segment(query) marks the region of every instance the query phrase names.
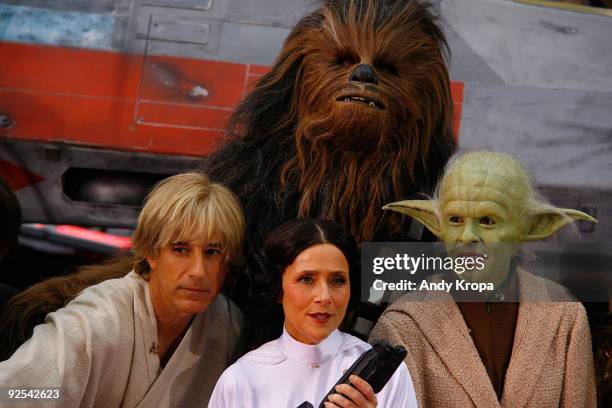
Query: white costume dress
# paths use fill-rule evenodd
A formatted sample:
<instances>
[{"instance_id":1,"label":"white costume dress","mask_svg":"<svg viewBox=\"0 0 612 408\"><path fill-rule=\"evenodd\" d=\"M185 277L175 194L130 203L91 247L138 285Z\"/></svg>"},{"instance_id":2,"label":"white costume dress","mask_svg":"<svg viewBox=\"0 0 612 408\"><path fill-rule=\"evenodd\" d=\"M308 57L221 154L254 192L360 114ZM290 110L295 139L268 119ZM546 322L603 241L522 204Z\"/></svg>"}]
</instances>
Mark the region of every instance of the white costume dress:
<instances>
[{"instance_id":1,"label":"white costume dress","mask_svg":"<svg viewBox=\"0 0 612 408\"><path fill-rule=\"evenodd\" d=\"M10 359L0 363L0 390L6 393L7 388L58 387L61 399L20 400L19 407L178 407L202 406L206 404L218 377L233 359L243 318L238 308L220 295L212 302L206 312L196 315L178 347L163 370L156 352L157 332L156 320L149 294L149 285L137 273L131 272L123 278L109 280L88 288L65 307L46 316L45 323L34 328L33 336L16 351ZM3 394L0 398L0 405L11 402Z\"/></svg>"},{"instance_id":2,"label":"white costume dress","mask_svg":"<svg viewBox=\"0 0 612 408\"><path fill-rule=\"evenodd\" d=\"M282 336L245 355L225 371L216 385L210 400L208 408L264 408L271 407L294 408L307 401L317 408L326 394L342 375L363 352L371 348L369 344L353 336L336 330L318 345L306 345L295 340L284 330ZM406 366L403 362L386 385L377 395L378 407L389 408L417 407L413 384Z\"/></svg>"}]
</instances>

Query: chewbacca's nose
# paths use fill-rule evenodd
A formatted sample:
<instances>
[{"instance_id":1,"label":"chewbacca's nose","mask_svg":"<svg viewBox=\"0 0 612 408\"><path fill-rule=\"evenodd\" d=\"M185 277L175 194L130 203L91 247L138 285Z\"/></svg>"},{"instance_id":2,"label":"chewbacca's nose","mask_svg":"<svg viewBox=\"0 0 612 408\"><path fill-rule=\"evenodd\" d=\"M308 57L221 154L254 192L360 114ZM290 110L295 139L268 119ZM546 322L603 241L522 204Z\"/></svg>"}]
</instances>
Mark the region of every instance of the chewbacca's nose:
<instances>
[{"instance_id":1,"label":"chewbacca's nose","mask_svg":"<svg viewBox=\"0 0 612 408\"><path fill-rule=\"evenodd\" d=\"M378 79L371 65L367 64L359 64L352 73L350 78L352 82L353 81L364 83L378 84Z\"/></svg>"}]
</instances>

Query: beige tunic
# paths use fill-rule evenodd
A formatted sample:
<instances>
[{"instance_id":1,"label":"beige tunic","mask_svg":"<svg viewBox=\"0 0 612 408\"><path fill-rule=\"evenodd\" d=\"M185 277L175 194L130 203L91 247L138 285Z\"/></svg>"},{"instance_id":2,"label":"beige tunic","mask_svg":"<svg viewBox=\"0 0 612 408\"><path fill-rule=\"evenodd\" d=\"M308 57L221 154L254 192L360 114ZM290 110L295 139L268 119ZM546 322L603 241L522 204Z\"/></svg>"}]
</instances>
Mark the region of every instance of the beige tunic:
<instances>
[{"instance_id":1,"label":"beige tunic","mask_svg":"<svg viewBox=\"0 0 612 408\"><path fill-rule=\"evenodd\" d=\"M447 293L431 294L431 301L412 302L409 294L397 300L384 312L371 334L371 339L382 339L405 346L408 352L406 359L420 407L466 408L471 407L529 407L533 408L572 407L590 408L596 406L596 398L590 334L586 313L581 303L571 301L560 286L519 270L520 303L511 358L505 377L505 383L502 397L499 401L457 305ZM547 300L564 298L569 301L551 302Z\"/></svg>"},{"instance_id":2,"label":"beige tunic","mask_svg":"<svg viewBox=\"0 0 612 408\"><path fill-rule=\"evenodd\" d=\"M110 280L88 288L65 307L47 316L44 324L37 326L31 339L21 346L9 360L0 363L0 387L59 387L61 396L60 400L45 400L44 407L205 407L215 384L224 369L234 360L243 318L238 308L220 294L205 312L195 317L180 344L162 371L155 349L157 338L156 320L150 298L148 285L137 273L131 272L123 278ZM25 400L19 406L40 406L41 401Z\"/></svg>"}]
</instances>

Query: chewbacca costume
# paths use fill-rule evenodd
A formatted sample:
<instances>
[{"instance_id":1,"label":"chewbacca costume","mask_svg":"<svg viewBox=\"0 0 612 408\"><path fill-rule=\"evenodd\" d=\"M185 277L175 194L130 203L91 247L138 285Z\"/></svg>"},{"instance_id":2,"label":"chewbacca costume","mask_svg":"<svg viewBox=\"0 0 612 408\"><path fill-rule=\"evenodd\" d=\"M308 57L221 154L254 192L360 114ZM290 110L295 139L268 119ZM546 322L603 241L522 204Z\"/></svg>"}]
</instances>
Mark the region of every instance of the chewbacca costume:
<instances>
[{"instance_id":1,"label":"chewbacca costume","mask_svg":"<svg viewBox=\"0 0 612 408\"><path fill-rule=\"evenodd\" d=\"M396 214L383 213L381 207L391 199L410 197L431 191L454 148L452 140L450 83L443 53L446 46L444 36L427 7L416 1L396 0L326 1L323 7L303 18L289 35L272 69L238 107L230 121L226 143L208 159L205 170L216 181L224 183L238 195L244 207L248 224L247 237L255 245L272 229L284 221L297 217L308 217L332 219L347 225L358 241L401 239L408 230Z\"/></svg>"},{"instance_id":2,"label":"chewbacca costume","mask_svg":"<svg viewBox=\"0 0 612 408\"><path fill-rule=\"evenodd\" d=\"M255 331L249 345L255 347L281 335L283 317L255 302L245 302L269 286L269 282L262 281L253 255L269 231L285 221L298 217L331 219L346 225L358 241L414 240L408 236L409 224L396 214L381 211L382 206L389 201L431 192L454 148L452 134L450 84L444 58L445 38L427 6L417 1L396 0L326 1L321 8L304 17L291 32L271 70L237 108L229 124L226 143L206 161L205 170L213 180L225 184L237 194L244 207L247 224L246 249L249 274L239 280L237 301L247 313L247 321ZM359 282L352 282L353 296L359 297Z\"/></svg>"},{"instance_id":3,"label":"chewbacca costume","mask_svg":"<svg viewBox=\"0 0 612 408\"><path fill-rule=\"evenodd\" d=\"M385 203L410 198L431 191L454 148L452 135L450 82L444 56L446 41L427 5L415 0L328 0L318 9L302 18L291 32L270 72L261 79L238 107L231 118L225 143L206 161L204 169L214 181L224 183L237 194L243 205L247 222L246 257L250 272L238 279L237 302L245 309L261 312L246 318L253 327L262 329L262 335L250 340L250 347L257 347L261 342L280 336L278 326L260 307L245 300L267 282L259 282L254 254L266 234L284 221L298 217L333 219L347 226L359 242L370 240L408 240L409 225L398 215L380 210ZM7 354L27 338L46 313L62 307L82 289L130 270L113 270L112 263L103 269L89 268L86 280L76 276L39 284L17 296L4 321L13 323L0 328L0 344ZM353 282L354 296L358 296L359 282ZM265 330L263 322L270 323L274 330Z\"/></svg>"}]
</instances>

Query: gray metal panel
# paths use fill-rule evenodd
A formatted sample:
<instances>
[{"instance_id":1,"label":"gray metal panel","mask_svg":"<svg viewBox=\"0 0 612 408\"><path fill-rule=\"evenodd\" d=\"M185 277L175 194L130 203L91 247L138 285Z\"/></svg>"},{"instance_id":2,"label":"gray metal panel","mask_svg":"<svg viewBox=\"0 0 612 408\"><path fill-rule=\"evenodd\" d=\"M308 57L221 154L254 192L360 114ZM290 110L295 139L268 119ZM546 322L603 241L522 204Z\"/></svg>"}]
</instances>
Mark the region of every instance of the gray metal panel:
<instances>
[{"instance_id":1,"label":"gray metal panel","mask_svg":"<svg viewBox=\"0 0 612 408\"><path fill-rule=\"evenodd\" d=\"M531 167L537 184L573 188L587 188L612 192L612 100L612 92L579 91L476 83L470 82L465 84L465 90L459 140L461 148L484 148L508 153L526 162Z\"/></svg>"},{"instance_id":2,"label":"gray metal panel","mask_svg":"<svg viewBox=\"0 0 612 408\"><path fill-rule=\"evenodd\" d=\"M441 11L444 19L469 47L475 51L506 83L557 88L603 90L612 91L612 52L609 44L612 37L612 18L608 17L526 5L507 0L442 0ZM474 73L462 69L454 79L479 81L479 70Z\"/></svg>"},{"instance_id":3,"label":"gray metal panel","mask_svg":"<svg viewBox=\"0 0 612 408\"><path fill-rule=\"evenodd\" d=\"M291 28L308 10L313 9L314 2L302 0L228 0L225 17L229 21L271 26Z\"/></svg>"},{"instance_id":4,"label":"gray metal panel","mask_svg":"<svg viewBox=\"0 0 612 408\"><path fill-rule=\"evenodd\" d=\"M217 59L221 26L221 21L210 17L211 13L172 8L140 7L134 22L134 33L129 43L129 52L144 53L146 46L148 55L168 55L202 59ZM151 38L146 39L150 18L151 20ZM157 21L159 26L154 26Z\"/></svg>"},{"instance_id":5,"label":"gray metal panel","mask_svg":"<svg viewBox=\"0 0 612 408\"><path fill-rule=\"evenodd\" d=\"M200 17L208 19L216 19L220 20L224 18L226 4L228 0L216 0L208 2L204 0L196 1L186 1L182 2L166 1L131 0L133 3L133 11L135 14L144 13L150 13L156 11L169 15Z\"/></svg>"},{"instance_id":6,"label":"gray metal panel","mask_svg":"<svg viewBox=\"0 0 612 408\"><path fill-rule=\"evenodd\" d=\"M113 49L117 51L123 51L127 50L127 45L129 44L130 36L130 26L132 15L132 4L134 0L122 0L116 2L114 12L115 22L112 43Z\"/></svg>"},{"instance_id":7,"label":"gray metal panel","mask_svg":"<svg viewBox=\"0 0 612 408\"><path fill-rule=\"evenodd\" d=\"M612 92L579 91L466 82L459 141L461 150L470 149L487 149L510 154L523 162L531 173L537 187L553 204L567 208L575 208L589 213L599 219L599 224L577 223L582 242L612 241L612 127ZM578 238L569 228L554 237L562 243L574 241Z\"/></svg>"},{"instance_id":8,"label":"gray metal panel","mask_svg":"<svg viewBox=\"0 0 612 408\"><path fill-rule=\"evenodd\" d=\"M147 52L152 55L168 55L246 63L269 65L274 61L290 29L308 9L314 8L310 2L303 0L239 0L214 0L211 10L187 10L174 7L179 2L156 0L135 0L132 12L132 33L126 44L125 50L137 53L145 52L147 26L151 14L154 21L164 22L159 26L152 25ZM194 39L194 32L198 32L195 36L204 34L203 24L208 25L208 40L206 44ZM190 1L180 2L185 7ZM163 29L164 33L158 33Z\"/></svg>"},{"instance_id":9,"label":"gray metal panel","mask_svg":"<svg viewBox=\"0 0 612 408\"><path fill-rule=\"evenodd\" d=\"M213 6L214 0L140 0L141 4L145 5L158 6L180 8L190 9L197 10L210 10Z\"/></svg>"},{"instance_id":10,"label":"gray metal panel","mask_svg":"<svg viewBox=\"0 0 612 408\"><path fill-rule=\"evenodd\" d=\"M224 22L222 26L220 47L218 57L218 59L236 62L246 62L270 66L282 48L282 44L289 32L289 28L275 27L267 27L256 25Z\"/></svg>"},{"instance_id":11,"label":"gray metal panel","mask_svg":"<svg viewBox=\"0 0 612 408\"><path fill-rule=\"evenodd\" d=\"M475 80L482 82L499 83L504 83L502 79L481 56L476 53L455 31L452 27L442 20L441 20L449 47L450 52L449 67L449 74L452 80L459 80L463 81L468 79Z\"/></svg>"},{"instance_id":12,"label":"gray metal panel","mask_svg":"<svg viewBox=\"0 0 612 408\"><path fill-rule=\"evenodd\" d=\"M192 169L197 169L201 164L201 158L168 155L164 156L132 152L112 151L80 147L60 143L54 144L46 144L0 139L0 159L8 160L37 174L44 175L45 180L32 186L15 191L23 208L24 222L59 223L92 226L130 227L134 224L138 211L137 207L115 205L95 204L72 201L62 193L62 176L70 167L152 173L157 174L174 174Z\"/></svg>"},{"instance_id":13,"label":"gray metal panel","mask_svg":"<svg viewBox=\"0 0 612 408\"><path fill-rule=\"evenodd\" d=\"M128 31L131 34L125 35L125 44L123 50L132 53L144 53L147 46L147 53L151 55L164 55L179 56L189 58L217 60L222 19L225 11L226 0L213 0L209 9L194 9L171 7L162 4L171 3L159 1L160 6L143 5L139 0L132 0L133 4ZM150 18L153 22L150 32L150 38L146 40L148 25ZM142 3L151 3L147 0Z\"/></svg>"},{"instance_id":14,"label":"gray metal panel","mask_svg":"<svg viewBox=\"0 0 612 408\"><path fill-rule=\"evenodd\" d=\"M150 40L172 41L179 43L192 43L206 45L209 40L211 28L211 24L201 18L193 16L180 16L152 14L150 23L144 19L139 20L140 23L137 28L136 38L141 39L146 39L148 34Z\"/></svg>"}]
</instances>

